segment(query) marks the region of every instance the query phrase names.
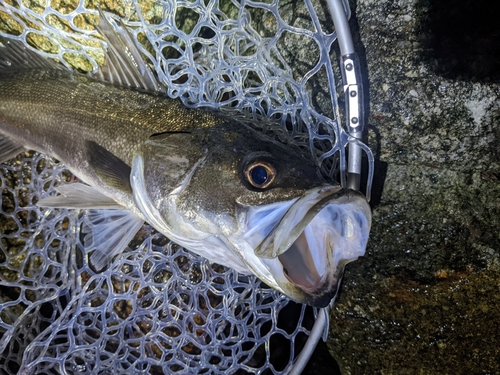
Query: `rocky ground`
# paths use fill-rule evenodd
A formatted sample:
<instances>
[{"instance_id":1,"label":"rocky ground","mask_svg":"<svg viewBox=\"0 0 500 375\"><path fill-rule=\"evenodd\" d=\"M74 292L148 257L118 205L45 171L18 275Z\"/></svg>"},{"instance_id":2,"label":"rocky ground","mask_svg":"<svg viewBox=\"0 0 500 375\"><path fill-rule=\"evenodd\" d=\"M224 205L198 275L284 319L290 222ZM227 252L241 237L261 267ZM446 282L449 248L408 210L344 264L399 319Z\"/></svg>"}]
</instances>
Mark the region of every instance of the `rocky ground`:
<instances>
[{"instance_id":1,"label":"rocky ground","mask_svg":"<svg viewBox=\"0 0 500 375\"><path fill-rule=\"evenodd\" d=\"M485 2L440 2L428 0L406 1L381 1L361 0L353 4L354 16L352 23L359 31L358 47L363 60L370 92L369 143L377 157L376 184L373 201L373 226L366 256L347 266L341 293L331 314L329 348L344 374L491 374L500 372L500 335L500 230L500 105L498 27Z\"/></svg>"}]
</instances>

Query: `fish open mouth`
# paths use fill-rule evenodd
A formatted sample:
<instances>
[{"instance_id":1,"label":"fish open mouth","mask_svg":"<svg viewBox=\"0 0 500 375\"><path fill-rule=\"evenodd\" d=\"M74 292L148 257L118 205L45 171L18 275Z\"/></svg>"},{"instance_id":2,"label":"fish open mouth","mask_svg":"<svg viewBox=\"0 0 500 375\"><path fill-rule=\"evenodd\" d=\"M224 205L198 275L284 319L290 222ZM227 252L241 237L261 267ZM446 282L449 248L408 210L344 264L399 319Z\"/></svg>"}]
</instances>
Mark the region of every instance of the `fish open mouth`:
<instances>
[{"instance_id":1,"label":"fish open mouth","mask_svg":"<svg viewBox=\"0 0 500 375\"><path fill-rule=\"evenodd\" d=\"M371 225L371 211L363 195L352 190L329 186L309 190L299 199L295 201L254 251L259 258L272 262L275 271L277 261L282 270L282 277L276 277L277 284L296 300L317 306L326 306L335 295L345 264L356 259L364 254Z\"/></svg>"}]
</instances>

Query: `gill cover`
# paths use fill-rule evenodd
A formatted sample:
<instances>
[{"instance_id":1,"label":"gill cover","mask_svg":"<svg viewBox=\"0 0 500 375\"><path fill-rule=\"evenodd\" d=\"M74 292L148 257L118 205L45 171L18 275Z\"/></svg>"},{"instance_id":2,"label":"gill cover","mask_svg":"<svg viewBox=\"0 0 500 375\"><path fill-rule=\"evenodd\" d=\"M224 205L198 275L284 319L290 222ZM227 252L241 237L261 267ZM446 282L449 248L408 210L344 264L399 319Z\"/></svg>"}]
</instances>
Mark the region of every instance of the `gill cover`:
<instances>
[{"instance_id":1,"label":"gill cover","mask_svg":"<svg viewBox=\"0 0 500 375\"><path fill-rule=\"evenodd\" d=\"M134 157L132 165L131 182L134 200L148 221L159 231L177 241L184 236L189 236L189 240L199 240L206 237L205 232L197 229L177 214L176 206L177 198L189 184L192 177L199 165L203 163L205 156L199 143L201 140L199 134L184 132L180 133L164 133L153 136L143 144L141 148Z\"/></svg>"}]
</instances>

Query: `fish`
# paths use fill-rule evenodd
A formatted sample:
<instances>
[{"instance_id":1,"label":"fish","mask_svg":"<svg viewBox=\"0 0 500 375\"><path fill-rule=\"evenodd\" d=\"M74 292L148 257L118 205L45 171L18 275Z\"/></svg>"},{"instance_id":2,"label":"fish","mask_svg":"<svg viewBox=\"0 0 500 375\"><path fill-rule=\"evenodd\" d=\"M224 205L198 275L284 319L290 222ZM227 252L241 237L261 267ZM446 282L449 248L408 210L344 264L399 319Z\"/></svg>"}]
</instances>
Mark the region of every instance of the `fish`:
<instances>
[{"instance_id":1,"label":"fish","mask_svg":"<svg viewBox=\"0 0 500 375\"><path fill-rule=\"evenodd\" d=\"M323 180L315 163L284 144L263 134L227 113L186 107L178 100L164 95L161 84L152 72L123 24L108 20L102 12L96 28L104 36L107 46L105 63L95 73L87 74L72 71L60 64L41 56L18 41L4 39L0 48L0 161L8 160L24 150L34 150L60 160L81 181L57 186L57 195L42 198L37 204L42 207L56 208L89 209L87 223L82 229L85 246L90 248L90 263L100 271L125 249L144 222L183 247L219 264L230 267L245 275L255 275L266 284L298 302L320 307L326 307L337 293L345 264L364 255L371 226L371 210L363 194Z\"/></svg>"}]
</instances>

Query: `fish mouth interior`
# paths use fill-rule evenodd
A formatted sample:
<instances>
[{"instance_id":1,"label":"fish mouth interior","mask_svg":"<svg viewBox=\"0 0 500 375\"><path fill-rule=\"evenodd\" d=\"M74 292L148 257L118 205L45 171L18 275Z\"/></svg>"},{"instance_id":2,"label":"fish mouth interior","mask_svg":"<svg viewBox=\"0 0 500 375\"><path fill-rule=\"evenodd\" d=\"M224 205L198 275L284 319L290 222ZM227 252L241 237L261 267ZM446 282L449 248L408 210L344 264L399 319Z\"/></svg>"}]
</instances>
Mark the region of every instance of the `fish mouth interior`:
<instances>
[{"instance_id":1,"label":"fish mouth interior","mask_svg":"<svg viewBox=\"0 0 500 375\"><path fill-rule=\"evenodd\" d=\"M333 264L329 264L331 249L331 243L332 239L330 234L329 223L324 220L326 215L319 213L305 229L301 233L288 249L279 255L278 259L283 268L283 271L287 279L304 291L312 293L321 288L325 283L327 266L333 267ZM322 232L317 230L321 222L323 228Z\"/></svg>"},{"instance_id":2,"label":"fish mouth interior","mask_svg":"<svg viewBox=\"0 0 500 375\"><path fill-rule=\"evenodd\" d=\"M344 265L364 255L371 225L371 210L366 200L362 194L349 189L336 189L327 187L312 189L296 200L251 208L246 212L246 230L244 239L254 249L254 253L273 275L276 286L297 301L324 307L336 293Z\"/></svg>"}]
</instances>

